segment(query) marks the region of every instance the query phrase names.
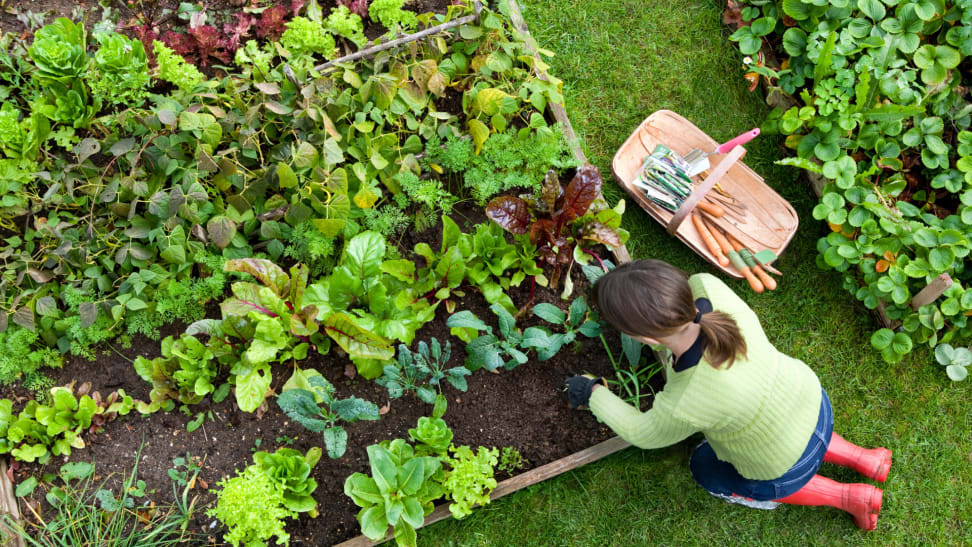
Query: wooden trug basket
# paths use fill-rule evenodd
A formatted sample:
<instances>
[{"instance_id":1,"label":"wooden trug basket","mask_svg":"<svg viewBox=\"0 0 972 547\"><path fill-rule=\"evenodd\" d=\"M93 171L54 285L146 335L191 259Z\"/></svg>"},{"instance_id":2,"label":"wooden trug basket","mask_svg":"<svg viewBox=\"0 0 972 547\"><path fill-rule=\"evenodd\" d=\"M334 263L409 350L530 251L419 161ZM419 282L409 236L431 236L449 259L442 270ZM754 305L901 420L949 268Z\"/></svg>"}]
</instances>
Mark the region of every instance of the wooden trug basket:
<instances>
[{"instance_id":1,"label":"wooden trug basket","mask_svg":"<svg viewBox=\"0 0 972 547\"><path fill-rule=\"evenodd\" d=\"M618 150L613 159L612 170L619 183L646 212L697 253L723 272L739 279L743 275L731 264L722 267L705 244L692 222L684 222L698 203L716 183L747 208L741 219L728 215L717 218L704 214L705 220L733 236L753 252L769 249L779 256L793 238L798 227L798 216L792 206L764 182L763 178L739 160L746 152L741 145L725 154L709 156L711 166L708 172L694 178L695 189L675 213L666 210L650 201L640 189L633 184L646 156L660 143L683 157L694 149L713 150L720 144L679 114L668 110L659 110L643 121Z\"/></svg>"}]
</instances>

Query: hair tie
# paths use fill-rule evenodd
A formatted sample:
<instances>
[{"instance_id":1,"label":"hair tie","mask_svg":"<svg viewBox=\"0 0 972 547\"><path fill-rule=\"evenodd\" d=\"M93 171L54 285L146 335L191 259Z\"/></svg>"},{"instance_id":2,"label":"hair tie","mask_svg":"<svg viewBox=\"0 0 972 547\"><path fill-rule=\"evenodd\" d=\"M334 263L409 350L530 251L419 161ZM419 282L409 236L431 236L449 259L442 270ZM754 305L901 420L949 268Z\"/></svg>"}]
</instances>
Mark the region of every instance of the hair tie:
<instances>
[{"instance_id":1,"label":"hair tie","mask_svg":"<svg viewBox=\"0 0 972 547\"><path fill-rule=\"evenodd\" d=\"M693 323L700 323L701 318L702 316L702 312L698 310L693 321Z\"/></svg>"}]
</instances>

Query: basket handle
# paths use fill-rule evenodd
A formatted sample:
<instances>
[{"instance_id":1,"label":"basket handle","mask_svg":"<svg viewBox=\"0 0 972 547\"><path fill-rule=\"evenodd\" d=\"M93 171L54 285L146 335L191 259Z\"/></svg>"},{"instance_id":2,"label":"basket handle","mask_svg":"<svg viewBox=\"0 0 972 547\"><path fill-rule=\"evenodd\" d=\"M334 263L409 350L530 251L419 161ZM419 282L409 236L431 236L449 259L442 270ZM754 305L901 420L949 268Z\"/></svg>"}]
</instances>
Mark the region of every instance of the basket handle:
<instances>
[{"instance_id":1,"label":"basket handle","mask_svg":"<svg viewBox=\"0 0 972 547\"><path fill-rule=\"evenodd\" d=\"M674 214L666 228L671 235L675 235L678 228L696 206L713 187L717 183L726 175L728 171L745 153L745 149L741 146L737 146L729 152L717 166L711 171L709 176L696 186L692 192Z\"/></svg>"}]
</instances>

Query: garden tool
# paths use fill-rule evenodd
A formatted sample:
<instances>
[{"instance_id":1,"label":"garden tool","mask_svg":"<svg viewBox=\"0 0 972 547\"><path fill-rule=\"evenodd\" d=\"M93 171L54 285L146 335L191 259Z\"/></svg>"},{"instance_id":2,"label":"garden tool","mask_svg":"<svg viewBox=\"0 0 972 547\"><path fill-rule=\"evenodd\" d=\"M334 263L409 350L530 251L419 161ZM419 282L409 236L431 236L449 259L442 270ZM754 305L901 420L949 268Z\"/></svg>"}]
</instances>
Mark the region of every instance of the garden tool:
<instances>
[{"instance_id":1,"label":"garden tool","mask_svg":"<svg viewBox=\"0 0 972 547\"><path fill-rule=\"evenodd\" d=\"M760 134L760 128L755 128L730 140L718 146L711 152L707 153L701 149L695 149L689 152L683 159L686 165L685 172L690 178L706 170L710 167L708 156L715 154L723 154L742 144L748 142Z\"/></svg>"},{"instance_id":2,"label":"garden tool","mask_svg":"<svg viewBox=\"0 0 972 547\"><path fill-rule=\"evenodd\" d=\"M747 281L754 292L761 293L764 291L764 285L729 242L726 237L718 228L703 220L710 232L717 242L722 251L733 265L743 276Z\"/></svg>"},{"instance_id":3,"label":"garden tool","mask_svg":"<svg viewBox=\"0 0 972 547\"><path fill-rule=\"evenodd\" d=\"M705 225L700 215L692 211L691 216L694 225L709 250L717 260L722 267L728 266L730 263L729 259L724 255L717 241L710 231Z\"/></svg>"},{"instance_id":4,"label":"garden tool","mask_svg":"<svg viewBox=\"0 0 972 547\"><path fill-rule=\"evenodd\" d=\"M760 279L765 288L771 291L777 289L777 284L775 280L767 274L755 259L752 252L730 234L726 233L726 237L730 244L756 276Z\"/></svg>"}]
</instances>

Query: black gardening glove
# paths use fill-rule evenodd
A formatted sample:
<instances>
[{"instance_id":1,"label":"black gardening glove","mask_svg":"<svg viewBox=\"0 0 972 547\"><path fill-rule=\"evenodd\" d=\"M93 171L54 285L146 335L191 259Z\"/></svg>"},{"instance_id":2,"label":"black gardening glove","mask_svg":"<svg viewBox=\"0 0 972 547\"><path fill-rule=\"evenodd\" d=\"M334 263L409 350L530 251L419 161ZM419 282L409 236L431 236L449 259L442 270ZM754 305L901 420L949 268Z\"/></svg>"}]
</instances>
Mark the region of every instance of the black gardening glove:
<instances>
[{"instance_id":1,"label":"black gardening glove","mask_svg":"<svg viewBox=\"0 0 972 547\"><path fill-rule=\"evenodd\" d=\"M580 375L569 378L566 382L565 389L567 392L569 404L571 408L577 408L588 405L589 401L594 385L599 382L604 383L602 377L592 377L588 375Z\"/></svg>"}]
</instances>

